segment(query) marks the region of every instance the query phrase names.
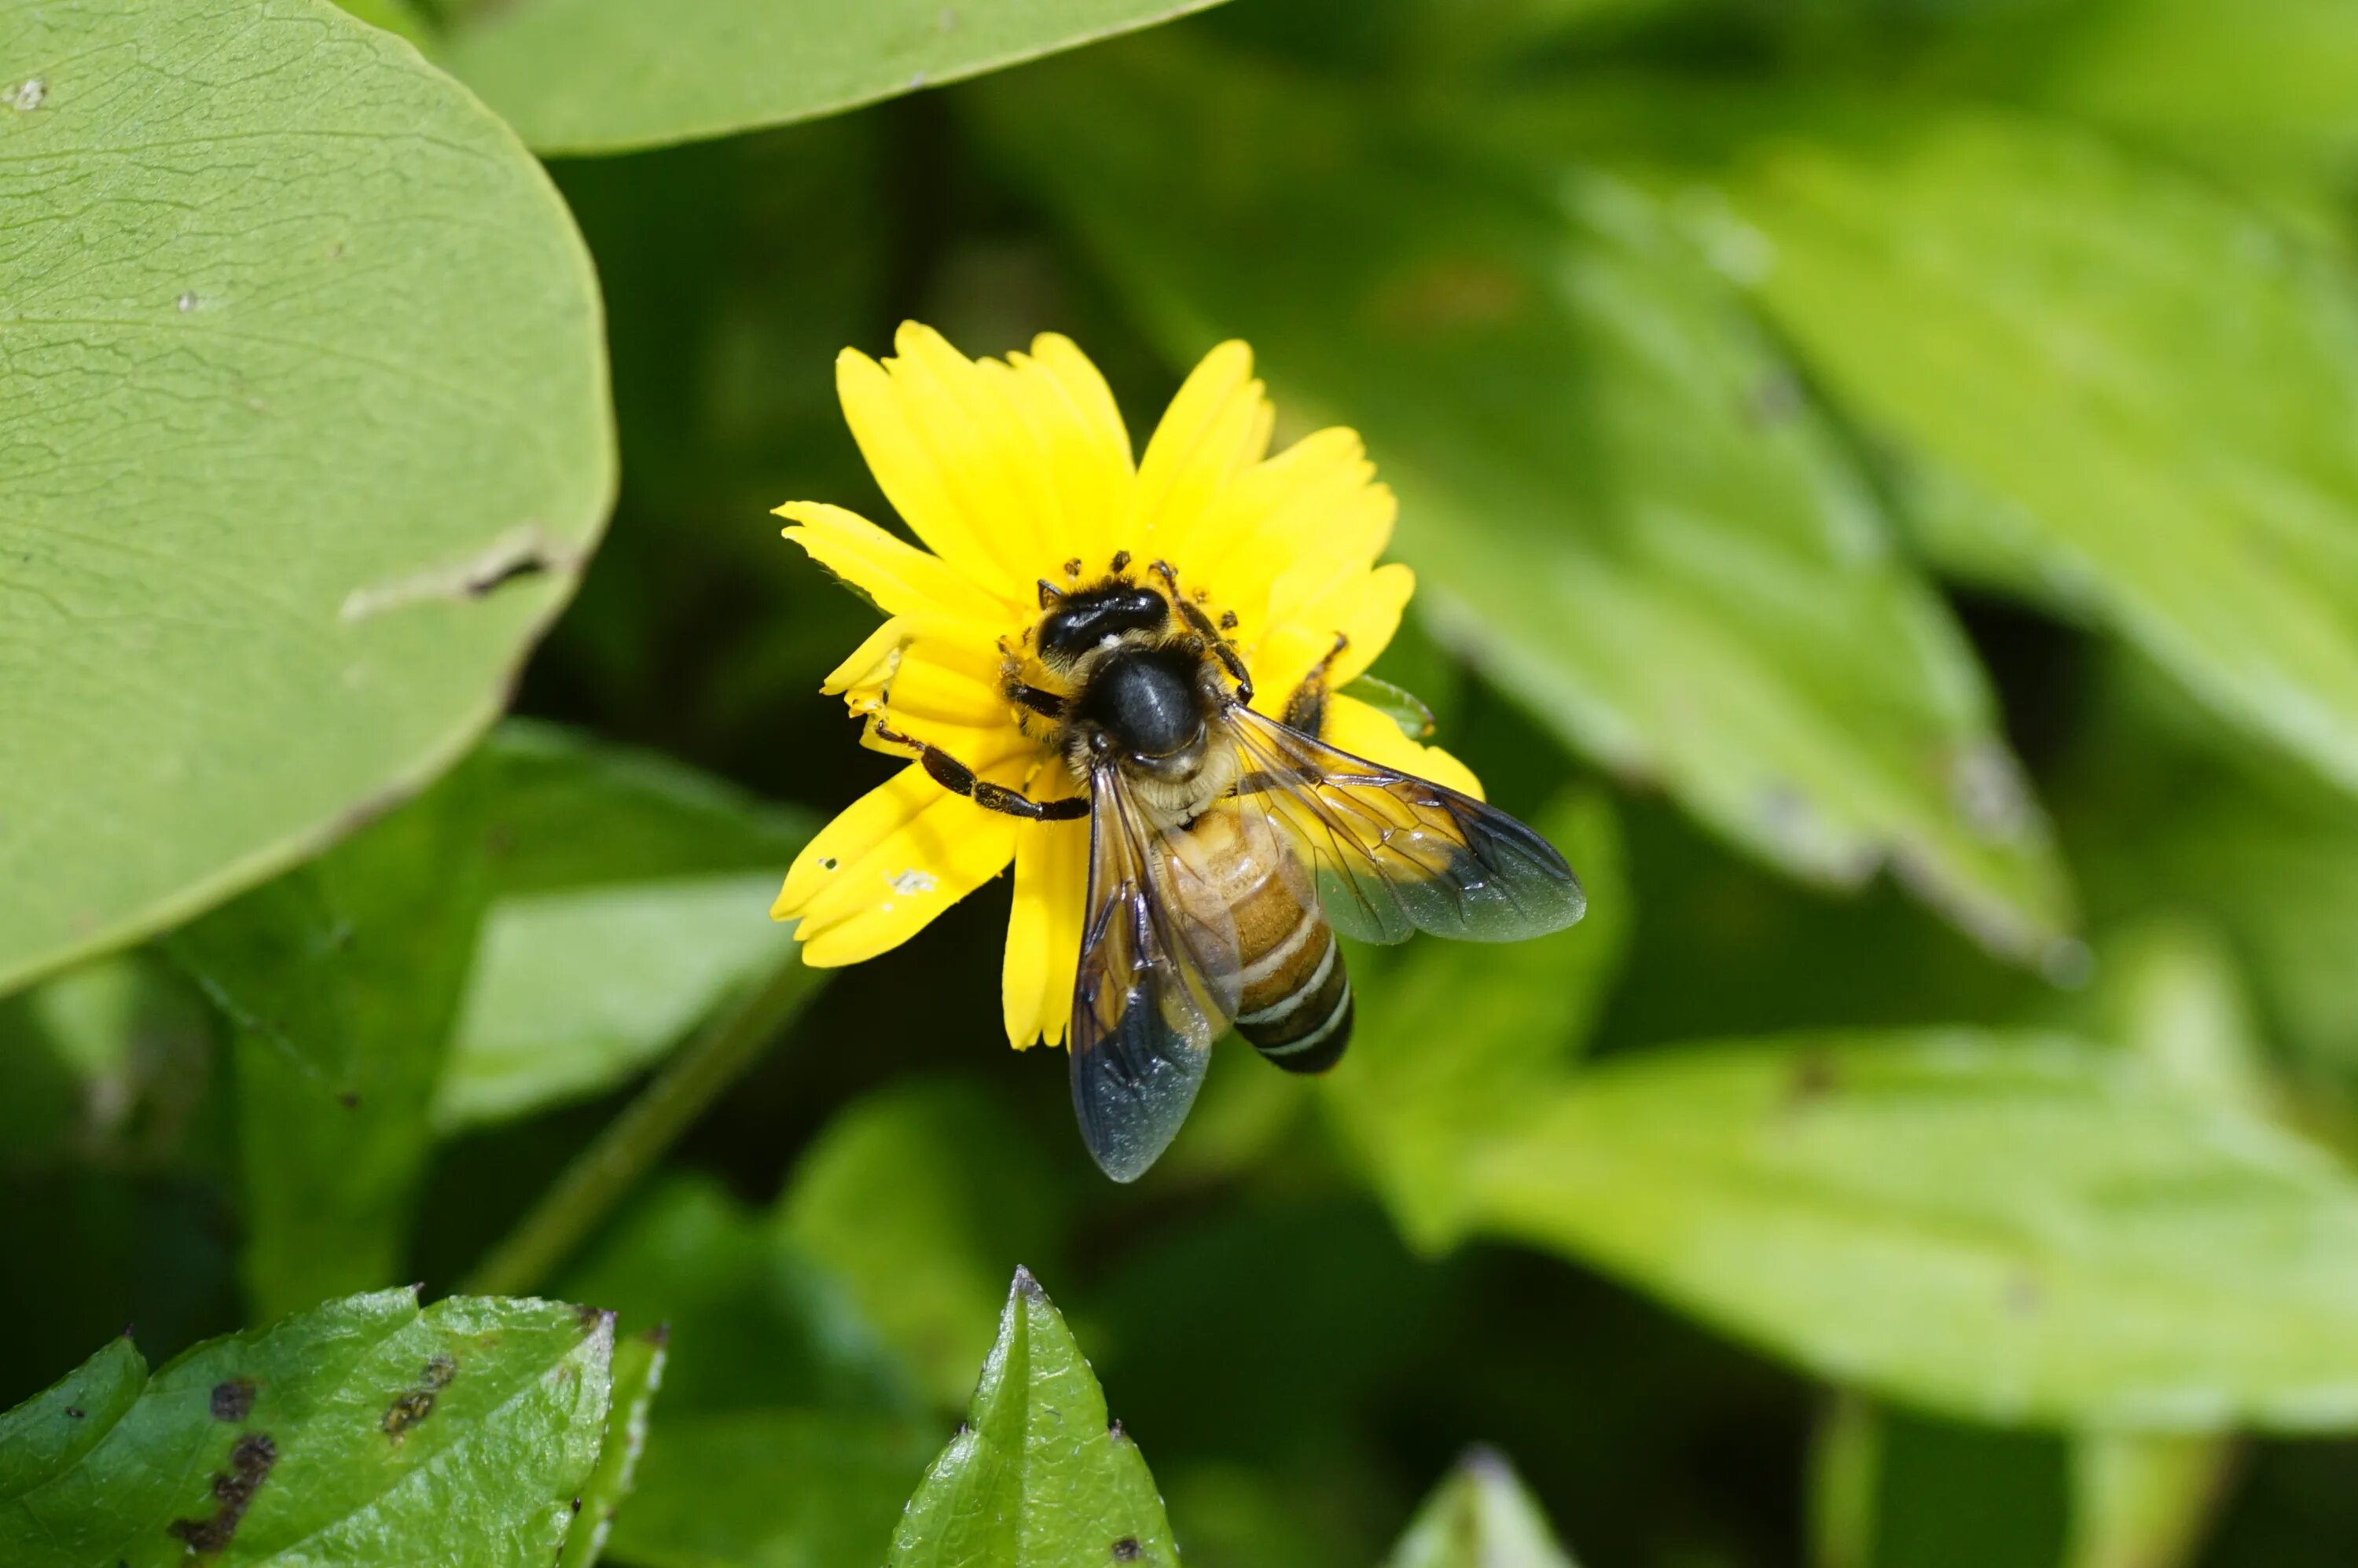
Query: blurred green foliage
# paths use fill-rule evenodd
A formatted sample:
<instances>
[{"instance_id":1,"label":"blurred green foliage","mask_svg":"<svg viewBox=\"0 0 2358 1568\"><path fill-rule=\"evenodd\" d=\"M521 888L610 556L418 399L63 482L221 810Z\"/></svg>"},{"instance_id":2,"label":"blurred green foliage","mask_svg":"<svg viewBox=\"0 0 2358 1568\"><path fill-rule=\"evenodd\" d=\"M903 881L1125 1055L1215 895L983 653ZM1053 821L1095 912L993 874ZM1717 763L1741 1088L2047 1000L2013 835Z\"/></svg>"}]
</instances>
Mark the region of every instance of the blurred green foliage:
<instances>
[{"instance_id":1,"label":"blurred green foliage","mask_svg":"<svg viewBox=\"0 0 2358 1568\"><path fill-rule=\"evenodd\" d=\"M875 101L1193 9L1166 0L648 7L595 0L241 0L179 14L82 0L0 16L0 1558L63 1563L178 1561L237 1501L219 1561L550 1560L684 1567L1189 1562L1234 1568L1610 1563L1660 1568L2323 1568L2356 1555L2358 1138L2358 20L2330 0L1250 0L945 91ZM835 409L831 360L914 317L982 354L1060 329L1084 344L1141 435L1195 355L1226 335L1253 341L1288 439L1332 420L1366 434L1422 587L1379 674L1586 876L1591 918L1538 943L1352 952L1360 1038L1328 1081L1300 1082L1227 1047L1179 1143L1134 1189L1099 1180L1072 1134L1060 1055L1000 1044L997 889L857 970L803 971L764 908L811 826L883 776L818 683L874 618L776 538L771 505L809 496L889 516ZM620 1315L450 1293L481 1271Z\"/></svg>"}]
</instances>

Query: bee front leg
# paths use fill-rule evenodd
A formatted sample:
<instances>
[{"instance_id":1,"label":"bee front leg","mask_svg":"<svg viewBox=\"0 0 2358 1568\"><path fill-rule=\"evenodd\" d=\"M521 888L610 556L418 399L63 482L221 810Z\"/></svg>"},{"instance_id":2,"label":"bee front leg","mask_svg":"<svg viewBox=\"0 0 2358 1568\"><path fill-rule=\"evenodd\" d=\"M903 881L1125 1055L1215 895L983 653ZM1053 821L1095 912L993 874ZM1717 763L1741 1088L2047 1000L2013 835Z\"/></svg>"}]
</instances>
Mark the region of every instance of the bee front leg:
<instances>
[{"instance_id":1,"label":"bee front leg","mask_svg":"<svg viewBox=\"0 0 2358 1568\"><path fill-rule=\"evenodd\" d=\"M1150 568L1164 581L1171 601L1192 630L1204 639L1236 682L1238 701L1249 707L1253 700L1254 687L1248 669L1231 643L1201 607L1187 599L1178 587L1176 569L1166 561L1157 560Z\"/></svg>"},{"instance_id":2,"label":"bee front leg","mask_svg":"<svg viewBox=\"0 0 2358 1568\"><path fill-rule=\"evenodd\" d=\"M874 725L874 736L887 743L914 747L928 775L951 793L970 799L987 810L1034 821L1076 820L1088 815L1090 804L1086 796L1073 796L1053 801L1036 802L1022 794L979 779L972 770L938 747L891 730L880 721Z\"/></svg>"}]
</instances>

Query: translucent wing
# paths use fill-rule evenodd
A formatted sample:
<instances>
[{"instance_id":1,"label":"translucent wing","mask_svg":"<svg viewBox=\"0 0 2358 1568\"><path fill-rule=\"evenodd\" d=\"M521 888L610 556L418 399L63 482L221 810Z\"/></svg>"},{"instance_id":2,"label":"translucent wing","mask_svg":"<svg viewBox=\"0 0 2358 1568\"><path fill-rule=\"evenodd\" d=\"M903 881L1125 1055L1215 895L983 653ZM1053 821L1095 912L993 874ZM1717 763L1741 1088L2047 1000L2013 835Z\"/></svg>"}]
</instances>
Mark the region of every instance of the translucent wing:
<instances>
[{"instance_id":1,"label":"translucent wing","mask_svg":"<svg viewBox=\"0 0 2358 1568\"><path fill-rule=\"evenodd\" d=\"M1236 1010L1237 969L1234 928L1187 835L1159 833L1149 824L1119 773L1104 767L1092 779L1091 848L1087 901L1070 1033L1073 1098L1083 1136L1097 1162L1117 1182L1135 1180L1174 1138L1199 1088L1213 1040L1225 1031Z\"/></svg>"},{"instance_id":2,"label":"translucent wing","mask_svg":"<svg viewBox=\"0 0 2358 1568\"><path fill-rule=\"evenodd\" d=\"M1518 940L1559 929L1581 918L1585 902L1577 879L1552 846L1524 824L1480 802L1432 782L1382 768L1240 706L1227 714L1239 763L1238 799L1247 809L1259 808L1293 836L1314 869L1325 914L1337 931L1366 941L1399 942L1416 930L1477 941Z\"/></svg>"}]
</instances>

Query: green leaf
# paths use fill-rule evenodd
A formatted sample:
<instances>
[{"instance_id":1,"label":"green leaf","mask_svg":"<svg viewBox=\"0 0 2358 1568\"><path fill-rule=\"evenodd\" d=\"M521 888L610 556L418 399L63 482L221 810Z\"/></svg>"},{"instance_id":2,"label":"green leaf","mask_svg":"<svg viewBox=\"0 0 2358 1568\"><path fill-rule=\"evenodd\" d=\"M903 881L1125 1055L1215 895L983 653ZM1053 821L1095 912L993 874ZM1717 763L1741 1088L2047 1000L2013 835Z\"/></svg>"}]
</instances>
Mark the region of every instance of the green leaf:
<instances>
[{"instance_id":1,"label":"green leaf","mask_svg":"<svg viewBox=\"0 0 2358 1568\"><path fill-rule=\"evenodd\" d=\"M265 1316L399 1277L413 1199L436 1126L491 1119L611 1086L658 1054L705 1012L774 959L784 937L766 916L771 884L806 834L801 818L767 810L691 772L537 726L507 726L434 790L302 869L233 903L175 936L171 951L215 999L233 1032L249 1291ZM698 924L650 938L650 923L687 914ZM687 884L641 879L725 871ZM703 944L684 959L679 942Z\"/></svg>"},{"instance_id":2,"label":"green leaf","mask_svg":"<svg viewBox=\"0 0 2358 1568\"><path fill-rule=\"evenodd\" d=\"M524 0L518 4L481 7L457 28L437 57L515 125L526 141L544 153L607 153L719 135L827 114L988 70L1198 10L1217 0L1029 0L1022 5L933 0L810 0L782 5L757 0L714 0L678 11L625 0Z\"/></svg>"},{"instance_id":3,"label":"green leaf","mask_svg":"<svg viewBox=\"0 0 2358 1568\"><path fill-rule=\"evenodd\" d=\"M245 1335L208 1342L149 1376L128 1341L116 1341L56 1387L0 1422L0 1555L15 1568L158 1568L200 1555L222 1568L264 1564L459 1562L488 1567L550 1562L575 1519L571 1505L598 1457L609 1404L612 1324L610 1316L551 1302L449 1298L421 1311L412 1291L353 1296Z\"/></svg>"},{"instance_id":4,"label":"green leaf","mask_svg":"<svg viewBox=\"0 0 2358 1568\"><path fill-rule=\"evenodd\" d=\"M1289 418L1357 427L1402 503L1396 551L1419 570L1426 622L1574 747L1621 773L1660 778L1685 805L1734 840L1800 876L1853 887L1887 863L1988 941L2036 950L2066 922L2064 890L1971 653L1937 596L1894 551L1869 492L1789 370L1723 284L1689 257L1652 200L1626 184L1550 165L1537 176L1370 92L1357 97L1244 65L1133 43L971 90L968 97L1012 168L1063 212L1183 359L1226 333L1249 338Z\"/></svg>"},{"instance_id":5,"label":"green leaf","mask_svg":"<svg viewBox=\"0 0 2358 1568\"><path fill-rule=\"evenodd\" d=\"M1399 727L1404 737L1420 741L1430 741L1436 730L1435 718L1431 708L1407 689L1372 676L1362 675L1345 688L1343 694L1379 708Z\"/></svg>"},{"instance_id":6,"label":"green leaf","mask_svg":"<svg viewBox=\"0 0 2358 1568\"><path fill-rule=\"evenodd\" d=\"M946 1407L956 1408L972 1387L972 1368L989 1345L988 1325L1007 1257L1045 1257L1060 1233L1063 1205L1037 1144L990 1096L956 1083L932 1082L880 1091L838 1114L798 1162L777 1211L778 1230L844 1284L866 1321L917 1371L925 1388Z\"/></svg>"},{"instance_id":7,"label":"green leaf","mask_svg":"<svg viewBox=\"0 0 2358 1568\"><path fill-rule=\"evenodd\" d=\"M792 948L792 931L763 917L780 881L775 870L725 876L642 882L506 898L492 906L484 923L478 957L433 1112L440 1131L502 1120L552 1103L598 1094L650 1065L725 998L781 961Z\"/></svg>"},{"instance_id":8,"label":"green leaf","mask_svg":"<svg viewBox=\"0 0 2358 1568\"><path fill-rule=\"evenodd\" d=\"M506 896L685 877L716 876L773 866L782 871L808 837L812 825L806 814L758 802L735 786L657 754L606 744L557 726L512 719L501 725L483 749L484 766L494 774L494 816L484 826L484 852L492 866L497 892Z\"/></svg>"},{"instance_id":9,"label":"green leaf","mask_svg":"<svg viewBox=\"0 0 2358 1568\"><path fill-rule=\"evenodd\" d=\"M1581 1049L1615 976L1633 923L1613 809L1603 795L1589 793L1565 798L1535 823L1581 873L1593 914L1579 925L1551 935L1511 945L1434 942L1414 944L1391 963L1377 964L1364 948L1354 952L1352 974L1363 1005L1347 1063L1329 1077L1325 1101L1360 1165L1369 1173L1411 1243L1430 1251L1453 1242L1464 1228L1464 1169L1467 1152L1525 1114L1533 1096L1553 1088L1569 1059Z\"/></svg>"},{"instance_id":10,"label":"green leaf","mask_svg":"<svg viewBox=\"0 0 2358 1568\"><path fill-rule=\"evenodd\" d=\"M1019 1268L964 1426L941 1453L910 1500L888 1557L888 1568L1060 1568L1064 1564L1109 1563L1174 1568L1179 1557L1152 1476L1134 1442L1108 1418L1105 1399L1077 1344L1035 1279Z\"/></svg>"},{"instance_id":11,"label":"green leaf","mask_svg":"<svg viewBox=\"0 0 2358 1568\"><path fill-rule=\"evenodd\" d=\"M0 739L0 989L175 923L305 858L423 784L460 754L498 712L523 653L563 603L598 535L615 482L598 299L586 252L544 174L503 124L405 44L317 0L206 0L165 9L117 0L11 9L0 22L8 87L0 190L12 237L0 264L8 372L0 381L0 546L10 590L0 601L0 687L18 694Z\"/></svg>"},{"instance_id":12,"label":"green leaf","mask_svg":"<svg viewBox=\"0 0 2358 1568\"><path fill-rule=\"evenodd\" d=\"M2154 1079L2134 1057L2064 1039L1955 1030L1656 1051L1592 1070L1476 1163L1472 1203L1486 1227L1600 1265L1818 1375L1972 1419L2201 1432L2239 1422L2284 1431L2358 1425L2358 1183L2324 1152L2231 1107L2203 1103Z\"/></svg>"},{"instance_id":13,"label":"green leaf","mask_svg":"<svg viewBox=\"0 0 2358 1568\"><path fill-rule=\"evenodd\" d=\"M2342 173L2358 148L2358 121L2347 88L2358 65L2358 21L2346 7L2316 0L2248 0L2226 10L2201 0L2107 0L2104 4L2061 7L2059 37L2039 40L2032 92L2043 103L2245 172L2280 168L2314 178Z\"/></svg>"},{"instance_id":14,"label":"green leaf","mask_svg":"<svg viewBox=\"0 0 2358 1568\"><path fill-rule=\"evenodd\" d=\"M2164 916L2122 926L2109 935L2097 953L2098 984L2091 998L2099 1033L2141 1053L2158 1080L2198 1100L2266 1118L2280 1109L2258 1031L2232 957L2212 927L2188 918Z\"/></svg>"},{"instance_id":15,"label":"green leaf","mask_svg":"<svg viewBox=\"0 0 2358 1568\"><path fill-rule=\"evenodd\" d=\"M632 1492L646 1439L649 1411L661 1382L666 1350L666 1333L660 1327L617 1343L611 1363L611 1396L605 1439L597 1461L580 1493L575 1519L557 1560L557 1568L594 1568L607 1544L616 1515Z\"/></svg>"},{"instance_id":16,"label":"green leaf","mask_svg":"<svg viewBox=\"0 0 2358 1568\"><path fill-rule=\"evenodd\" d=\"M2060 595L2133 640L2218 711L2358 790L2358 564L2346 544L2358 526L2358 460L2345 436L2358 412L2358 299L2343 267L2284 235L2215 189L2050 121L1959 112L1909 121L1903 136L1877 119L1853 132L1766 134L1736 156L1723 182L1733 219L1714 231L1715 248L1860 421L1992 499L1955 519L1992 532L1974 567L2006 570L2029 591Z\"/></svg>"},{"instance_id":17,"label":"green leaf","mask_svg":"<svg viewBox=\"0 0 2358 1568\"><path fill-rule=\"evenodd\" d=\"M1558 1543L1545 1518L1503 1456L1487 1449L1469 1453L1427 1500L1387 1562L1387 1568L1576 1568L1572 1558Z\"/></svg>"}]
</instances>

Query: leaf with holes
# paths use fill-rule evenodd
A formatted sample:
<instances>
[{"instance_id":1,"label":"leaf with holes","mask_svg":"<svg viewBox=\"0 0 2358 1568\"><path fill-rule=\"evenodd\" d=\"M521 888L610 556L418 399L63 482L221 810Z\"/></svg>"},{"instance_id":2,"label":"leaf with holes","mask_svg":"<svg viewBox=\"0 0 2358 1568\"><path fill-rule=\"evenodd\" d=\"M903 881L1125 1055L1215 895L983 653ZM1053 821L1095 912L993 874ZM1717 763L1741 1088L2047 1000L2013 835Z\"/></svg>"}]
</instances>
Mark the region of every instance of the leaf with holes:
<instances>
[{"instance_id":1,"label":"leaf with holes","mask_svg":"<svg viewBox=\"0 0 2358 1568\"><path fill-rule=\"evenodd\" d=\"M403 43L318 0L207 0L163 8L122 0L72 0L0 15L0 206L9 213L0 265L0 988L175 923L308 855L441 771L492 720L525 651L566 600L599 534L615 481L598 297L586 252L546 175L503 124Z\"/></svg>"},{"instance_id":2,"label":"leaf with holes","mask_svg":"<svg viewBox=\"0 0 2358 1568\"><path fill-rule=\"evenodd\" d=\"M466 1563L473 1568L548 1563L575 1521L573 1504L599 1455L609 1408L611 1316L558 1303L451 1297L422 1310L410 1290L359 1295L190 1350L151 1375L127 1339L115 1341L56 1386L0 1419L0 1559L15 1568L157 1568L198 1555L221 1568L305 1563Z\"/></svg>"}]
</instances>

